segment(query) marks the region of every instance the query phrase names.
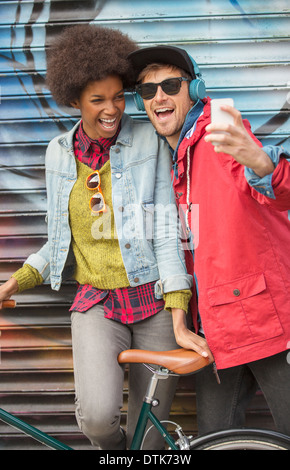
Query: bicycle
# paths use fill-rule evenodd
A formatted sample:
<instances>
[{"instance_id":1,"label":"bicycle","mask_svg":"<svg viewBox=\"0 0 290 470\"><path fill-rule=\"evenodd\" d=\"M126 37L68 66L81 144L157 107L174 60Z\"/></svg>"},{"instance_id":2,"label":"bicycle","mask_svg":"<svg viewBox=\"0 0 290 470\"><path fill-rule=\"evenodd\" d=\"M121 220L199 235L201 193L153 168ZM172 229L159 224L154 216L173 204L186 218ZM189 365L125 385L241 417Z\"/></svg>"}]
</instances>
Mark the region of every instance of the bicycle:
<instances>
[{"instance_id":1,"label":"bicycle","mask_svg":"<svg viewBox=\"0 0 290 470\"><path fill-rule=\"evenodd\" d=\"M225 430L198 437L186 436L179 425L170 421L159 421L151 409L159 405L154 396L159 380L165 380L172 375L194 374L205 367L210 366L209 361L195 352L183 348L169 351L152 351L131 349L121 352L118 357L119 364L141 363L152 373L143 402L132 443L129 450L141 450L145 439L151 428L155 427L162 435L166 443L171 451L216 450L290 450L290 437L274 431L248 428L242 429L233 429ZM54 450L74 450L72 448L12 415L0 408L0 419ZM176 441L163 424L173 423L176 427L175 432L178 437ZM15 300L3 301L3 308L11 308L15 307ZM148 422L153 424L146 430Z\"/></svg>"},{"instance_id":2,"label":"bicycle","mask_svg":"<svg viewBox=\"0 0 290 470\"><path fill-rule=\"evenodd\" d=\"M154 395L159 380L163 380L172 375L192 374L209 365L208 360L191 350L180 349L169 351L159 352L132 349L123 351L118 357L119 363L143 363L153 374L150 380L140 413L136 429L130 450L137 450L142 449L142 443L146 436L145 431L148 421L152 423L162 435L171 450L290 450L290 437L274 431L255 429L231 429L217 432L198 437L186 436L180 426L175 423L176 427L175 432L179 438L175 441L163 425L152 412L152 408L158 404L155 400ZM154 369L150 364L154 364L160 367Z\"/></svg>"}]
</instances>

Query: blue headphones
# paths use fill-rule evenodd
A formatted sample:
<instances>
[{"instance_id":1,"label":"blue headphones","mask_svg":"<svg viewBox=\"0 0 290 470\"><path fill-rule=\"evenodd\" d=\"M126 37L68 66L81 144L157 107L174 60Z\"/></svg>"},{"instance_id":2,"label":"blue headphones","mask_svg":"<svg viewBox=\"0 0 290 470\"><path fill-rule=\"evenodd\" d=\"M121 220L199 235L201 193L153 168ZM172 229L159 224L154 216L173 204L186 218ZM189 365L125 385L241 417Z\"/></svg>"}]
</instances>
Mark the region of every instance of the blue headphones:
<instances>
[{"instance_id":1,"label":"blue headphones","mask_svg":"<svg viewBox=\"0 0 290 470\"><path fill-rule=\"evenodd\" d=\"M198 66L192 57L188 55L192 63L195 75L196 78L191 81L189 85L189 95L192 101L196 102L200 99L205 98L206 94L206 87ZM133 95L135 104L138 111L145 111L144 103L142 98L136 91Z\"/></svg>"}]
</instances>

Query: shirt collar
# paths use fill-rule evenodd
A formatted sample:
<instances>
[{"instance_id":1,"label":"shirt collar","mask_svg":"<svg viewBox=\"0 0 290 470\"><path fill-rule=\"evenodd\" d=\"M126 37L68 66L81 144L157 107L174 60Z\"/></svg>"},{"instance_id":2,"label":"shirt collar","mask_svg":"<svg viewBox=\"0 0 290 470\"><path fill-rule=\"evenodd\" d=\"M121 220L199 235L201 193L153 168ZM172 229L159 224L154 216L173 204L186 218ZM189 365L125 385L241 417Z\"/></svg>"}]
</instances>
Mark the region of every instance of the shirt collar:
<instances>
[{"instance_id":1,"label":"shirt collar","mask_svg":"<svg viewBox=\"0 0 290 470\"><path fill-rule=\"evenodd\" d=\"M116 134L111 138L105 138L101 137L100 139L95 140L90 138L85 132L83 128L83 124L81 120L81 122L77 132L77 138L81 152L84 154L87 152L91 145L95 145L104 150L109 149L115 143L118 136L121 128L121 124L120 123Z\"/></svg>"}]
</instances>

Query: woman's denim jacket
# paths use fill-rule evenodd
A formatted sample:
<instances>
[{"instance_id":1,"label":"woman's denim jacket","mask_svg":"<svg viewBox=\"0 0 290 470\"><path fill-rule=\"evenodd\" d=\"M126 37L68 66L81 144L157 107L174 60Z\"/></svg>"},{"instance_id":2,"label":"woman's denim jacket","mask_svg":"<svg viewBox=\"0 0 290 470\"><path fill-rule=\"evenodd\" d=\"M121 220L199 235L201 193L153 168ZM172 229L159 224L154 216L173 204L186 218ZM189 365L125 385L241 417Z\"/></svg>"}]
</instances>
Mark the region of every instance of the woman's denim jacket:
<instances>
[{"instance_id":1,"label":"woman's denim jacket","mask_svg":"<svg viewBox=\"0 0 290 470\"><path fill-rule=\"evenodd\" d=\"M192 284L192 276L187 274L184 265L184 255L178 235L175 201L171 201L171 158L165 143L158 138L151 124L140 120L134 120L125 114L122 119L121 131L114 146L110 150L113 208L116 229L125 269L131 286L135 286L156 281L155 293L159 298L163 293L190 288ZM71 234L68 209L70 192L77 178L77 172L73 146L73 137L79 122L72 130L53 139L49 144L46 155L46 168L48 241L37 253L30 255L26 262L38 270L46 282L50 282L52 289L59 290L62 281L72 276L74 269L74 259L71 248ZM96 258L96 270L99 263Z\"/></svg>"}]
</instances>

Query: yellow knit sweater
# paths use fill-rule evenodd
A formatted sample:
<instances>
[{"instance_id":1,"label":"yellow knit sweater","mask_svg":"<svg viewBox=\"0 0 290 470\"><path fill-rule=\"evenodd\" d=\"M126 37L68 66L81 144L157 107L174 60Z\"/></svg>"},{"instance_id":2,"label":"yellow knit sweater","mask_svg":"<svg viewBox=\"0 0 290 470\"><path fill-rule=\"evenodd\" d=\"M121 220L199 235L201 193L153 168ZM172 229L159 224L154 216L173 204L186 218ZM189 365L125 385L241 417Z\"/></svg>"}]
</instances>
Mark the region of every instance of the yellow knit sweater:
<instances>
[{"instance_id":1,"label":"yellow knit sweater","mask_svg":"<svg viewBox=\"0 0 290 470\"><path fill-rule=\"evenodd\" d=\"M100 289L112 289L130 286L123 262L120 247L116 234L112 203L111 173L110 160L100 169L101 188L104 195L106 206L106 212L94 216L89 207L89 200L96 191L90 191L85 186L85 180L92 171L90 167L76 160L78 176L77 180L71 192L69 203L70 224L72 235L72 246L76 261L74 279L81 284L89 284ZM20 291L39 285L44 281L39 273L29 265L25 265L12 276L18 281ZM191 295L191 290L186 290L164 294L165 309L180 308L187 311L188 305Z\"/></svg>"}]
</instances>

